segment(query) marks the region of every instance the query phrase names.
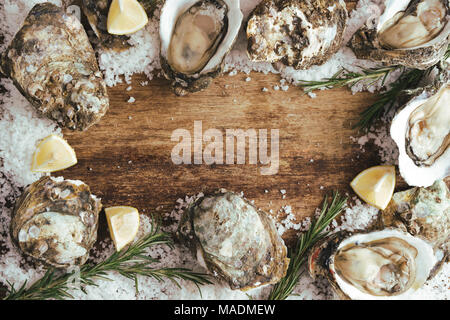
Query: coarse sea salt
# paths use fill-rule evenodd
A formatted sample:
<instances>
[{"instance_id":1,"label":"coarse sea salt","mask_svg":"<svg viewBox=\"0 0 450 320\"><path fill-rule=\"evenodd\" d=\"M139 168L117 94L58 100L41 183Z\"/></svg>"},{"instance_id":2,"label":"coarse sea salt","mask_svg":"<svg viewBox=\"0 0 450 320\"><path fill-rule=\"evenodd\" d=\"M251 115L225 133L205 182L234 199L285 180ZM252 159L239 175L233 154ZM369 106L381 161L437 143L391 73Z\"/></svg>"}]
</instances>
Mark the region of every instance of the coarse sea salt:
<instances>
[{"instance_id":1,"label":"coarse sea salt","mask_svg":"<svg viewBox=\"0 0 450 320\"><path fill-rule=\"evenodd\" d=\"M14 177L16 184L21 187L30 184L38 179L43 175L40 173L32 173L30 169L31 168L32 156L39 141L51 134L56 134L61 135L61 131L54 122L40 116L27 100L22 96L9 79L1 79L0 85L6 89L6 93L0 95L0 130L1 134L0 145L0 167L2 172Z\"/></svg>"},{"instance_id":2,"label":"coarse sea salt","mask_svg":"<svg viewBox=\"0 0 450 320\"><path fill-rule=\"evenodd\" d=\"M360 152L365 153L365 144L371 143L377 147L379 157L381 164L388 165L398 165L398 160L399 152L396 144L390 135L390 124L395 113L396 108L392 108L392 110L383 116L382 116L380 120L376 125L372 125L369 129L363 136L357 137L350 136L350 140L355 143L358 143L360 147Z\"/></svg>"}]
</instances>

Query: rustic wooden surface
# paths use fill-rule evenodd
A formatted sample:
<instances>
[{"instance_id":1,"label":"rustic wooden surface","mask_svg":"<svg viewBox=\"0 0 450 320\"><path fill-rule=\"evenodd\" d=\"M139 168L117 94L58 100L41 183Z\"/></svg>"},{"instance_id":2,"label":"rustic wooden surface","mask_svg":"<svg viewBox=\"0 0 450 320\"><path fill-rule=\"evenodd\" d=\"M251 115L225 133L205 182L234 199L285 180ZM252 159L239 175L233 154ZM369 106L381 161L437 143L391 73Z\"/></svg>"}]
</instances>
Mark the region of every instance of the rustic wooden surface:
<instances>
[{"instance_id":1,"label":"rustic wooden surface","mask_svg":"<svg viewBox=\"0 0 450 320\"><path fill-rule=\"evenodd\" d=\"M117 205L129 205L137 207L142 212L163 214L171 211L179 198L203 192L209 192L222 187L238 192L243 191L247 198L255 201L257 206L267 211L272 209L275 215L282 206L289 204L298 219L312 215L321 202L325 194L335 190L352 194L349 184L353 177L365 168L379 164L377 148L367 145L364 152L349 137L359 135L352 127L358 119L359 113L376 99L373 94L365 93L352 94L346 89L317 92L317 98L313 99L303 93L301 89L292 86L288 91L275 91L271 88L279 82L279 76L251 73L251 81L245 82L246 74L239 74L233 77L226 75L216 79L208 90L183 97L174 96L166 80L156 79L141 87L140 82L147 79L139 75L133 77L132 90L127 92L127 84L109 88L110 110L99 124L82 133L65 131L64 136L74 148L78 158L78 165L59 173L66 178L79 179L88 183L95 194L101 197L105 207ZM171 141L172 132L183 127L193 133L194 123L197 119L202 121L204 131L210 128L217 128L225 133L225 129L280 129L280 164L278 174L270 176L260 175L259 166L248 164L248 158L245 165L174 165L171 159L171 150L178 143ZM106 226L102 222L100 235L106 236ZM130 96L137 100L133 103L126 102ZM286 196L283 200L280 190L286 190ZM263 87L270 88L269 92L261 92Z\"/></svg>"},{"instance_id":2,"label":"rustic wooden surface","mask_svg":"<svg viewBox=\"0 0 450 320\"><path fill-rule=\"evenodd\" d=\"M95 194L101 197L105 207L117 205L129 205L137 207L142 213L163 215L173 210L177 199L202 192L206 193L221 188L242 192L259 207L267 211L271 209L278 220L284 217L277 212L285 205L290 205L298 220L311 215L321 203L325 194L330 194L334 189L355 196L348 184L356 174L369 167L380 163L377 148L369 144L365 146L365 153L361 152L359 145L349 138L358 134L352 127L358 119L359 113L376 100L374 95L367 93L352 94L347 88L317 93L317 99L311 99L298 88L292 87L286 92L273 90L273 86L279 83L279 76L252 73L250 82L245 82L246 74L218 77L207 90L184 97L174 96L165 79L155 79L143 87L139 82L147 80L143 75L133 76L132 91L126 91L128 83L109 88L110 110L100 123L85 133L65 131L64 135L76 151L79 162L76 166L60 173L67 178L80 179L88 183ZM173 130L184 128L193 133L194 121L202 121L203 129L216 128L225 133L225 129L280 129L280 165L278 174L271 176L261 176L258 165L248 165L248 157L245 165L176 165L171 162L171 150L178 143L170 141ZM100 239L108 236L106 223L102 214L99 232ZM289 241L295 239L295 234L287 232L284 237ZM350 12L355 6L355 1L349 0L347 4ZM126 103L130 96L137 100L133 103ZM284 200L280 190L287 190ZM270 88L269 92L261 92L263 87Z\"/></svg>"}]
</instances>

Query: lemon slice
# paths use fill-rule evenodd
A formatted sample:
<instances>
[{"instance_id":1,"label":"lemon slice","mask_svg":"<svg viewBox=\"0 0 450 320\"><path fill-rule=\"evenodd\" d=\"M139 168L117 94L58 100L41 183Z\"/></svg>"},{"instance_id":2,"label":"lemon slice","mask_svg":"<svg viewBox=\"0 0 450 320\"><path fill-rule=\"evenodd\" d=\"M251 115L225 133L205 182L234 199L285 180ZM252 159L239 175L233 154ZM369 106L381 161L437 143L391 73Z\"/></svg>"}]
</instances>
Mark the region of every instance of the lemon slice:
<instances>
[{"instance_id":1,"label":"lemon slice","mask_svg":"<svg viewBox=\"0 0 450 320\"><path fill-rule=\"evenodd\" d=\"M142 6L137 0L113 0L109 9L107 20L107 29L110 34L119 35L131 34L143 28L148 22L148 18L144 8Z\"/></svg>"},{"instance_id":2,"label":"lemon slice","mask_svg":"<svg viewBox=\"0 0 450 320\"><path fill-rule=\"evenodd\" d=\"M374 166L363 171L354 178L350 185L358 196L370 205L383 210L387 207L393 195L396 181L395 174L395 166Z\"/></svg>"},{"instance_id":3,"label":"lemon slice","mask_svg":"<svg viewBox=\"0 0 450 320\"><path fill-rule=\"evenodd\" d=\"M38 145L36 150L33 155L31 167L31 172L52 172L65 169L76 164L77 160L75 152L71 146L60 136L52 134L41 141Z\"/></svg>"},{"instance_id":4,"label":"lemon slice","mask_svg":"<svg viewBox=\"0 0 450 320\"><path fill-rule=\"evenodd\" d=\"M105 209L105 211L111 237L112 238L117 251L119 251L134 240L138 232L140 220L138 211L136 208L127 206L118 206L114 207L110 207Z\"/></svg>"}]
</instances>

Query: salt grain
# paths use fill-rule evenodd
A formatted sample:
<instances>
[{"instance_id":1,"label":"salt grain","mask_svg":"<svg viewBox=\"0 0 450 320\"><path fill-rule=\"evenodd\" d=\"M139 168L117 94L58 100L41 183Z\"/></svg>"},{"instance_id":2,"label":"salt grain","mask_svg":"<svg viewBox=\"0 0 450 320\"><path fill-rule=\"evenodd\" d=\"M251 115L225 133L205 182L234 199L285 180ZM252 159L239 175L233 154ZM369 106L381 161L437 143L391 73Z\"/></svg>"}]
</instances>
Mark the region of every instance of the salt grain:
<instances>
[{"instance_id":1,"label":"salt grain","mask_svg":"<svg viewBox=\"0 0 450 320\"><path fill-rule=\"evenodd\" d=\"M317 97L317 94L313 92L308 92L309 97L313 98L313 99Z\"/></svg>"}]
</instances>

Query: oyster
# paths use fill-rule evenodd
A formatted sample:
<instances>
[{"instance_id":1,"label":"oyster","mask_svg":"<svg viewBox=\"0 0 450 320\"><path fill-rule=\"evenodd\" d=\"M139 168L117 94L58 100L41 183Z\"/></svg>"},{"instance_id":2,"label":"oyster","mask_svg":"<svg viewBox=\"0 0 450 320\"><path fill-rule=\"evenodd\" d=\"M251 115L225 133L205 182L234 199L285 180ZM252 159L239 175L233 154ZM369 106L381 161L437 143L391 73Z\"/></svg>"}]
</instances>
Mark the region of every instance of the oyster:
<instances>
[{"instance_id":1,"label":"oyster","mask_svg":"<svg viewBox=\"0 0 450 320\"><path fill-rule=\"evenodd\" d=\"M443 180L438 180L431 186L427 188L416 187L402 192L395 193L390 203L380 216L380 225L384 227L394 227L399 228L415 236L422 238L431 244L435 250L442 250L444 258L449 254L450 245L449 241L450 237L450 192L446 184Z\"/></svg>"},{"instance_id":2,"label":"oyster","mask_svg":"<svg viewBox=\"0 0 450 320\"><path fill-rule=\"evenodd\" d=\"M216 275L227 281L232 289L238 289L245 290L267 284L277 283L285 274L289 263L287 256L287 250L273 223L268 215L264 212L255 208L251 203L231 192L222 190L214 194L200 198L184 212L178 228L177 234L182 241L188 244L193 253L201 264Z\"/></svg>"},{"instance_id":3,"label":"oyster","mask_svg":"<svg viewBox=\"0 0 450 320\"><path fill-rule=\"evenodd\" d=\"M190 92L195 92L207 88L214 77L222 73L225 57L231 49L236 38L242 22L243 16L240 10L240 0L167 0L161 11L160 24L161 56L161 64L165 77L172 81L171 85L177 95L184 95Z\"/></svg>"},{"instance_id":4,"label":"oyster","mask_svg":"<svg viewBox=\"0 0 450 320\"><path fill-rule=\"evenodd\" d=\"M112 0L82 0L82 10L97 39L92 42L99 44L105 48L117 50L119 51L131 47L131 44L127 41L131 38L126 35L113 35L108 33L107 28L107 19L109 10ZM159 0L137 0L142 5L149 16L151 15L161 1Z\"/></svg>"},{"instance_id":5,"label":"oyster","mask_svg":"<svg viewBox=\"0 0 450 320\"><path fill-rule=\"evenodd\" d=\"M427 242L396 229L387 229L368 233L351 233L343 231L331 235L321 240L311 249L308 261L309 272L313 278L323 276L328 280L339 297L343 299L363 300L368 299L372 300L383 299L404 299L408 297L425 283L436 261L432 248Z\"/></svg>"},{"instance_id":6,"label":"oyster","mask_svg":"<svg viewBox=\"0 0 450 320\"><path fill-rule=\"evenodd\" d=\"M272 63L280 61L284 64L299 69L306 69L313 65L320 65L326 62L342 45L347 19L347 12L345 2L332 0L306 1L280 0L264 0L254 9L249 18L246 29L248 41L248 55L252 61L267 61Z\"/></svg>"},{"instance_id":7,"label":"oyster","mask_svg":"<svg viewBox=\"0 0 450 320\"><path fill-rule=\"evenodd\" d=\"M400 112L395 117L392 122L390 132L399 149L399 167L401 175L409 185L426 187L432 184L437 180L445 177L450 174L450 112L449 104L450 98L450 84L444 84L437 90L424 89L422 93L410 100Z\"/></svg>"},{"instance_id":8,"label":"oyster","mask_svg":"<svg viewBox=\"0 0 450 320\"><path fill-rule=\"evenodd\" d=\"M0 59L0 71L12 79L19 90L39 112L56 121L62 126L74 130L85 130L99 121L106 112L109 106L109 101L106 88L102 74L99 70L96 58L82 25L74 15L66 15L63 9L50 3L42 3L34 6L28 15L22 27Z\"/></svg>"},{"instance_id":9,"label":"oyster","mask_svg":"<svg viewBox=\"0 0 450 320\"><path fill-rule=\"evenodd\" d=\"M11 235L13 240L24 253L49 265L60 268L68 268L72 266L84 264L89 256L89 251L93 246L97 238L98 216L102 206L100 200L91 194L89 187L81 181L64 180L62 177L56 178L46 176L26 188L21 197L17 200L11 223Z\"/></svg>"},{"instance_id":10,"label":"oyster","mask_svg":"<svg viewBox=\"0 0 450 320\"><path fill-rule=\"evenodd\" d=\"M379 61L388 65L400 64L409 67L419 69L427 69L440 61L447 50L450 34L450 12L448 0L386 0L385 5L385 10L375 25L362 27L351 39L350 45L358 58Z\"/></svg>"}]
</instances>

